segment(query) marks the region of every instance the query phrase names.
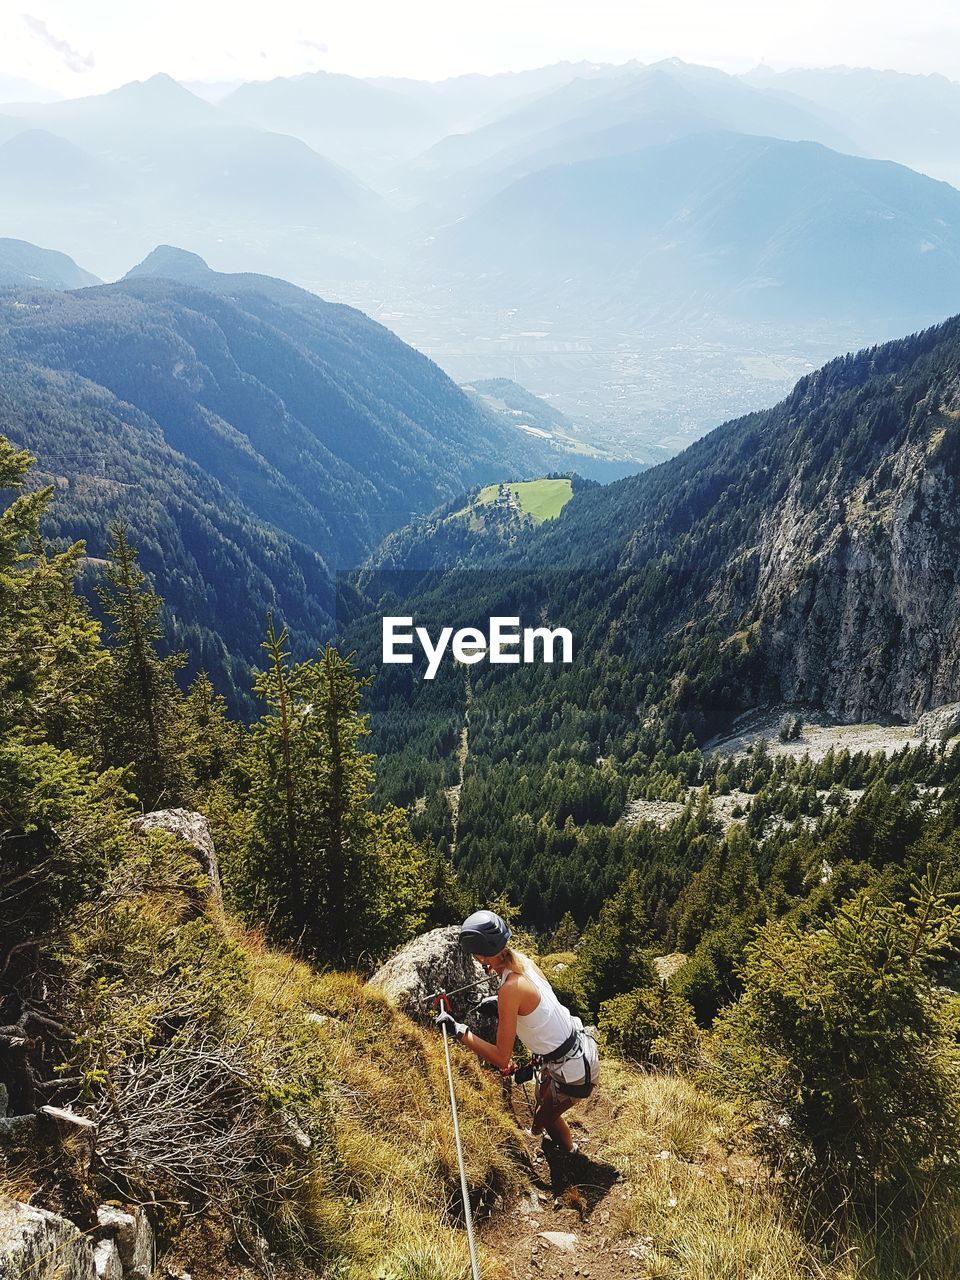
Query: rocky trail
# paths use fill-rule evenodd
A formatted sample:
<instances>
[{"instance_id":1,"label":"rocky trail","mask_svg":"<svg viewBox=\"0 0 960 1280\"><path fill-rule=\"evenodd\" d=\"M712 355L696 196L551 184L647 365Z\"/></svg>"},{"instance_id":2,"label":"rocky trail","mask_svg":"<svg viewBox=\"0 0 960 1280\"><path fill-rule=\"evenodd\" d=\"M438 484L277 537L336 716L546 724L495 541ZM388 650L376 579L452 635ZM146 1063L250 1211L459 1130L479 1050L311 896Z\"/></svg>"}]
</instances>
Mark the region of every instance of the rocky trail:
<instances>
[{"instance_id":1,"label":"rocky trail","mask_svg":"<svg viewBox=\"0 0 960 1280\"><path fill-rule=\"evenodd\" d=\"M501 1264L503 1280L629 1280L639 1275L644 1242L615 1236L610 1227L629 1192L617 1169L604 1158L605 1138L615 1117L609 1102L600 1089L593 1098L566 1114L580 1149L573 1157L558 1151L548 1139L525 1139L531 1170L531 1191L508 1211L497 1215L481 1228L481 1239ZM530 1124L529 1105L521 1089L514 1087L512 1102L515 1118L522 1128Z\"/></svg>"}]
</instances>

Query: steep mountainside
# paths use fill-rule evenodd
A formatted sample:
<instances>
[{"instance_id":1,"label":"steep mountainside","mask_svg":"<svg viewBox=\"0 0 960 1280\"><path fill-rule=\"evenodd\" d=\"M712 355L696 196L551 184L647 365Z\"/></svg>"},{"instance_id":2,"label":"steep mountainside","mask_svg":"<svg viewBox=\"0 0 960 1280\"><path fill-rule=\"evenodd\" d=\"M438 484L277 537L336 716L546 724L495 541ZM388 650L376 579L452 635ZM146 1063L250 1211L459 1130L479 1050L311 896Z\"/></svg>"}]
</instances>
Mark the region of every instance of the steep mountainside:
<instances>
[{"instance_id":1,"label":"steep mountainside","mask_svg":"<svg viewBox=\"0 0 960 1280\"><path fill-rule=\"evenodd\" d=\"M167 249L123 283L71 293L11 292L0 295L0 363L4 373L5 407L0 432L36 453L40 472L54 479L60 493L52 516L59 535L87 537L91 557L104 555L108 520L123 513L172 614L175 639L190 634L196 663L209 665L230 689L232 662L240 661L235 680L246 691L248 665L256 659L265 610L273 607L290 623L298 648L317 644L333 612L330 573L358 563L387 532L474 484L499 478L505 465L523 474L541 474L558 453L496 421L468 399L437 367L362 314L266 277L219 277L196 258ZM182 274L184 282L150 277L151 270Z\"/></svg>"},{"instance_id":2,"label":"steep mountainside","mask_svg":"<svg viewBox=\"0 0 960 1280\"><path fill-rule=\"evenodd\" d=\"M762 700L806 703L848 720L883 714L910 720L925 709L960 698L960 572L960 318L920 334L836 360L798 383L792 394L775 408L726 424L658 468L608 486L579 491L557 519L514 540L511 549L477 542L473 556L458 546L458 564L483 570L484 596L471 587L473 611L497 612L518 577L535 593L530 612L546 608L572 626L581 644L581 660L543 692L558 701L590 695L588 673L622 658L637 700L624 692L620 704L678 716L677 732L701 732L741 708ZM427 525L421 538L390 539L405 550L401 568L438 567ZM456 573L436 587L429 610L455 615L459 579Z\"/></svg>"}]
</instances>

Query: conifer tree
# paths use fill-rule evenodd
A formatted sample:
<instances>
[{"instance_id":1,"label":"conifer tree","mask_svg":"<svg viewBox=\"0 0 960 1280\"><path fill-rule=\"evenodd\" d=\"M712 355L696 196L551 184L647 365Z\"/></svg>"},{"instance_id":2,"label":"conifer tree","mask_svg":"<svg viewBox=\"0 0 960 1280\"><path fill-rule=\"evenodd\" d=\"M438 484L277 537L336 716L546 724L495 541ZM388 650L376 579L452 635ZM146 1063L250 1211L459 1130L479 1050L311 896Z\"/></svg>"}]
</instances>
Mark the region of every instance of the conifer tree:
<instances>
[{"instance_id":1,"label":"conifer tree","mask_svg":"<svg viewBox=\"0 0 960 1280\"><path fill-rule=\"evenodd\" d=\"M185 664L185 655L177 653L161 657L157 648L162 641L161 600L149 587L121 519L113 525L110 560L97 593L108 619L110 661L104 680L101 730L107 762L129 767L134 788L144 808L169 807L189 801L192 783L184 750L184 700L173 674Z\"/></svg>"},{"instance_id":2,"label":"conifer tree","mask_svg":"<svg viewBox=\"0 0 960 1280\"><path fill-rule=\"evenodd\" d=\"M188 691L184 704L185 748L190 773L198 790L204 793L214 784L225 779L238 767L243 748L243 727L228 717L226 699L216 692L207 672L200 672L195 678Z\"/></svg>"},{"instance_id":3,"label":"conifer tree","mask_svg":"<svg viewBox=\"0 0 960 1280\"><path fill-rule=\"evenodd\" d=\"M650 957L644 949L648 932L636 871L631 871L617 892L604 905L598 917L585 928L578 953L578 973L586 1006L594 1013L598 1013L601 1003L614 996L654 982L655 975Z\"/></svg>"},{"instance_id":4,"label":"conifer tree","mask_svg":"<svg viewBox=\"0 0 960 1280\"><path fill-rule=\"evenodd\" d=\"M20 977L29 988L36 965L36 947L63 912L98 882L117 847L125 824L124 797L117 772L96 773L70 746L81 745L95 692L97 667L104 659L98 648L98 629L72 590L81 544L59 554L47 555L38 530L52 491L22 492L32 459L0 437L0 491L14 491L14 497L0 511L0 1001Z\"/></svg>"},{"instance_id":5,"label":"conifer tree","mask_svg":"<svg viewBox=\"0 0 960 1280\"><path fill-rule=\"evenodd\" d=\"M576 946L579 938L579 931L571 913L567 911L560 921L547 946L547 950L552 953L573 951Z\"/></svg>"},{"instance_id":6,"label":"conifer tree","mask_svg":"<svg viewBox=\"0 0 960 1280\"><path fill-rule=\"evenodd\" d=\"M355 963L364 952L376 957L407 939L422 923L430 895L426 879L426 854L411 836L402 809L373 814L369 803L374 779L373 757L360 748L369 726L359 707L362 686L350 661L329 646L313 661L293 663L286 630L277 632L271 618L264 647L269 663L255 686L268 708L252 732L249 758L251 831L244 872L248 911L270 922L272 933L318 957L337 963Z\"/></svg>"}]
</instances>

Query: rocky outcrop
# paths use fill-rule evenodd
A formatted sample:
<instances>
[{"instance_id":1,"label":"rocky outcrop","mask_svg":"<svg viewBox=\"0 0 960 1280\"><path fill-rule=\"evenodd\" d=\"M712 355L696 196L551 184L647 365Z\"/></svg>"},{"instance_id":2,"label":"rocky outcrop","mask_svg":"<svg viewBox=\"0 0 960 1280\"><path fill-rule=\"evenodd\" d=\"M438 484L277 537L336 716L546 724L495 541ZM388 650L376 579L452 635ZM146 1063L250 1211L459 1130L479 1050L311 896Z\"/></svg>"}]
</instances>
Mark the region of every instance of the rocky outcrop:
<instances>
[{"instance_id":1,"label":"rocky outcrop","mask_svg":"<svg viewBox=\"0 0 960 1280\"><path fill-rule=\"evenodd\" d=\"M222 910L222 890L218 862L213 841L206 818L202 814L185 809L178 808L154 811L135 818L130 825L133 832L142 833L159 829L176 837L185 844L208 879L210 897L218 910Z\"/></svg>"},{"instance_id":2,"label":"rocky outcrop","mask_svg":"<svg viewBox=\"0 0 960 1280\"><path fill-rule=\"evenodd\" d=\"M59 1215L0 1195L0 1280L150 1280L154 1275L154 1234L142 1207L100 1206L97 1211L97 1228L92 1232L81 1232L74 1223Z\"/></svg>"},{"instance_id":3,"label":"rocky outcrop","mask_svg":"<svg viewBox=\"0 0 960 1280\"><path fill-rule=\"evenodd\" d=\"M916 725L918 736L944 744L951 738L960 734L960 703L955 702L938 707L923 714Z\"/></svg>"},{"instance_id":4,"label":"rocky outcrop","mask_svg":"<svg viewBox=\"0 0 960 1280\"><path fill-rule=\"evenodd\" d=\"M0 1280L83 1280L97 1280L94 1248L89 1238L67 1219L41 1209L0 1196Z\"/></svg>"},{"instance_id":5,"label":"rocky outcrop","mask_svg":"<svg viewBox=\"0 0 960 1280\"><path fill-rule=\"evenodd\" d=\"M123 1268L121 1258L115 1242L109 1239L105 1239L98 1242L94 1249L94 1258L96 1273L99 1280L124 1280Z\"/></svg>"},{"instance_id":6,"label":"rocky outcrop","mask_svg":"<svg viewBox=\"0 0 960 1280\"><path fill-rule=\"evenodd\" d=\"M857 722L885 714L911 722L929 708L956 700L960 687L960 583L956 571L956 551L960 543L960 493L953 449L943 444L957 434L960 413L918 405L905 440L895 451L880 455L852 487L830 477L812 499L799 468L782 499L765 518L759 545L754 613L767 667L779 685L778 695L788 703L818 706L841 721Z\"/></svg>"},{"instance_id":7,"label":"rocky outcrop","mask_svg":"<svg viewBox=\"0 0 960 1280\"><path fill-rule=\"evenodd\" d=\"M435 929L412 940L374 974L369 983L384 992L391 1002L411 1016L426 1019L431 1013L430 1003L425 998L442 989L452 990L475 982L483 976L480 967L459 945L459 930L455 925ZM453 998L454 1011L460 1015L463 1010L495 990L492 981L487 979L475 989Z\"/></svg>"},{"instance_id":8,"label":"rocky outcrop","mask_svg":"<svg viewBox=\"0 0 960 1280\"><path fill-rule=\"evenodd\" d=\"M101 1205L97 1211L97 1221L106 1238L115 1244L122 1266L124 1280L150 1280L154 1266L154 1234L144 1210L138 1206L126 1208L110 1205Z\"/></svg>"}]
</instances>

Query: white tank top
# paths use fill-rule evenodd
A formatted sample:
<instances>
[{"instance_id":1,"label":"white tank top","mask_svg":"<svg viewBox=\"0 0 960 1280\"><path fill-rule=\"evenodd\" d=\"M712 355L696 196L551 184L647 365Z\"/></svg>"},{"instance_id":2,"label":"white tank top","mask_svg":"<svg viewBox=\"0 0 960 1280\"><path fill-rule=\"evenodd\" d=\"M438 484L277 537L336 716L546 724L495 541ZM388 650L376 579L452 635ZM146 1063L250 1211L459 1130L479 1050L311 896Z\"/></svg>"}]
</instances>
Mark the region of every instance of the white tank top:
<instances>
[{"instance_id":1,"label":"white tank top","mask_svg":"<svg viewBox=\"0 0 960 1280\"><path fill-rule=\"evenodd\" d=\"M548 981L530 966L523 974L532 981L540 993L540 1001L530 1014L517 1016L517 1035L530 1053L547 1054L559 1048L569 1037L574 1028L572 1016L569 1010L561 1004Z\"/></svg>"}]
</instances>

